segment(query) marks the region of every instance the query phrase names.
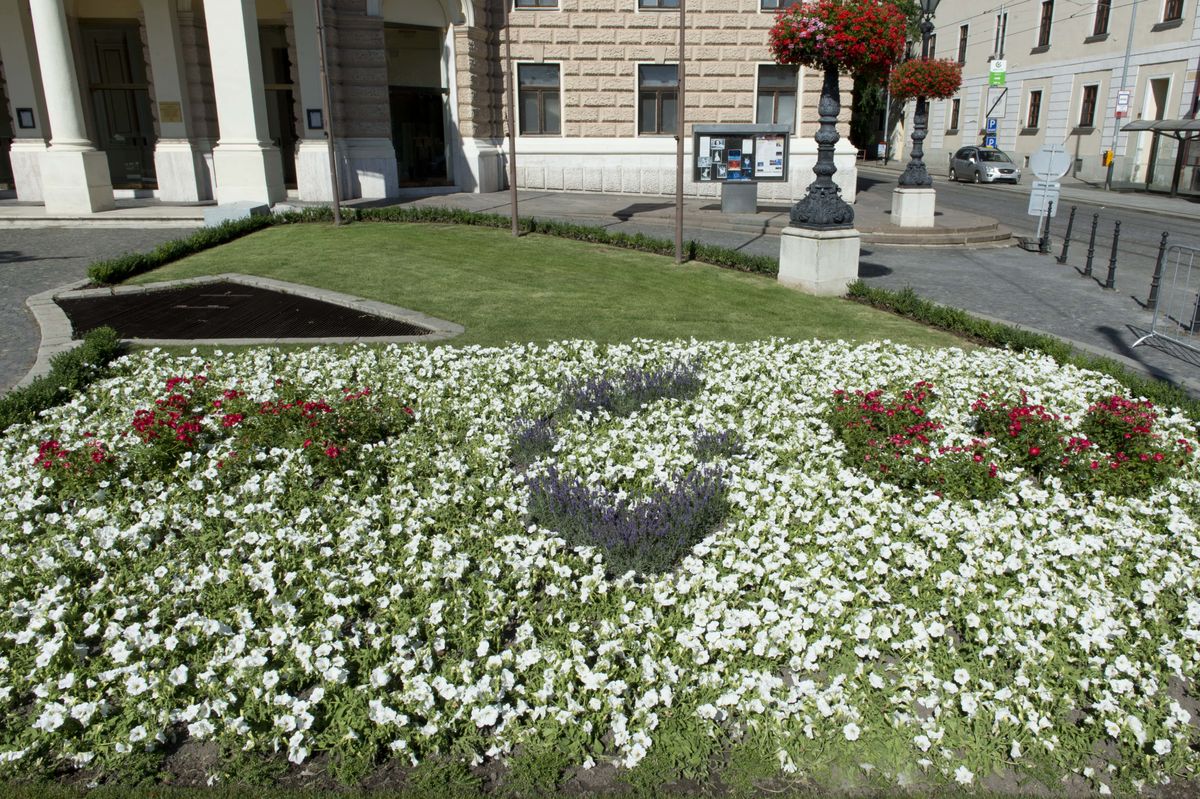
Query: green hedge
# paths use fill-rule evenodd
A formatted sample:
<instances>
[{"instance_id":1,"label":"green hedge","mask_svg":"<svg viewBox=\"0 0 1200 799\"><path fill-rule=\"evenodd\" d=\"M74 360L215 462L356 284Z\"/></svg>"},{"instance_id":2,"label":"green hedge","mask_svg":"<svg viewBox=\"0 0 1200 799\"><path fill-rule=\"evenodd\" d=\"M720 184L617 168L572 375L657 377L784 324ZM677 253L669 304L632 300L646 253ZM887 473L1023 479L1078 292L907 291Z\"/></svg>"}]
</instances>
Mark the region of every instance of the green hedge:
<instances>
[{"instance_id":1,"label":"green hedge","mask_svg":"<svg viewBox=\"0 0 1200 799\"><path fill-rule=\"evenodd\" d=\"M123 345L116 331L108 327L100 327L88 333L80 346L52 357L50 374L35 379L29 386L15 389L0 397L0 432L13 424L31 421L40 412L62 403L101 374L105 366L122 352Z\"/></svg>"},{"instance_id":2,"label":"green hedge","mask_svg":"<svg viewBox=\"0 0 1200 799\"><path fill-rule=\"evenodd\" d=\"M1099 372L1117 379L1135 396L1145 397L1158 405L1179 407L1200 424L1200 402L1175 385L1136 374L1111 358L1081 353L1061 339L978 318L962 310L941 305L919 297L911 288L895 291L870 287L860 280L852 284L848 293L850 298L987 345L1010 349L1017 352L1031 351L1048 355L1059 363Z\"/></svg>"}]
</instances>

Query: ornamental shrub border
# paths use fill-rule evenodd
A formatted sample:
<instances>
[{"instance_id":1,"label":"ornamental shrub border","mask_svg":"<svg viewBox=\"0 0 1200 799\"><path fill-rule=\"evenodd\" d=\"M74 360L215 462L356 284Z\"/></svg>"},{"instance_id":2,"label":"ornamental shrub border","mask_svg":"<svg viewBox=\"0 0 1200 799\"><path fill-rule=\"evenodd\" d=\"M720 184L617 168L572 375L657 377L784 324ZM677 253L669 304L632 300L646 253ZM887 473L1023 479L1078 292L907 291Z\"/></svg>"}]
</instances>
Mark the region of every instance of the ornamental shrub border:
<instances>
[{"instance_id":1,"label":"ornamental shrub border","mask_svg":"<svg viewBox=\"0 0 1200 799\"><path fill-rule=\"evenodd\" d=\"M123 352L124 347L116 331L109 327L100 327L91 331L84 337L82 345L54 356L51 360L50 372L23 387L13 389L0 397L0 432L15 424L31 421L42 411L60 404L85 387L102 372L105 366Z\"/></svg>"},{"instance_id":2,"label":"ornamental shrub border","mask_svg":"<svg viewBox=\"0 0 1200 799\"><path fill-rule=\"evenodd\" d=\"M1170 383L1140 376L1108 357L1082 354L1060 339L972 316L967 312L922 299L910 288L895 291L866 285L861 279L849 287L848 298L993 347L1044 353L1059 362L1104 373L1117 379L1135 395L1144 396L1159 405L1179 407L1200 423L1200 402ZM87 276L97 284L112 285L180 259L275 225L331 222L332 210L323 207L227 222L215 228L205 228L185 238L166 242L148 253L132 254L93 263ZM614 233L600 227L523 217L517 221L520 231L589 242L663 255L674 254L673 240L637 234ZM345 209L344 215L349 221L456 224L506 229L512 223L508 216L441 207L390 207L363 209ZM688 240L683 247L687 259L745 272L777 276L779 263L774 257L749 255L723 247ZM4 402L0 402L0 430L12 423ZM56 404L56 400L38 406L37 411Z\"/></svg>"}]
</instances>

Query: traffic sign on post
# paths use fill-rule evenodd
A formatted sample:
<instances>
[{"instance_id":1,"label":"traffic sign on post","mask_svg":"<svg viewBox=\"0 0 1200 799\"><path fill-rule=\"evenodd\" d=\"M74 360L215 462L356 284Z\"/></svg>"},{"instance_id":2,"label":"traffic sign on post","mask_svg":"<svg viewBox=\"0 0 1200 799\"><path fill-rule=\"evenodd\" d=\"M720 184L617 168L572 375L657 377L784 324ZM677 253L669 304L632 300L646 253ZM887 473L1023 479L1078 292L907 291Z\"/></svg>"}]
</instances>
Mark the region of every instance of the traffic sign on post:
<instances>
[{"instance_id":1,"label":"traffic sign on post","mask_svg":"<svg viewBox=\"0 0 1200 799\"><path fill-rule=\"evenodd\" d=\"M986 129L987 133L992 134L996 133L998 129L998 122L997 118L993 117L988 117L986 120Z\"/></svg>"},{"instance_id":2,"label":"traffic sign on post","mask_svg":"<svg viewBox=\"0 0 1200 799\"><path fill-rule=\"evenodd\" d=\"M984 140L984 144L986 147L997 148L997 136L993 135L986 135Z\"/></svg>"},{"instance_id":3,"label":"traffic sign on post","mask_svg":"<svg viewBox=\"0 0 1200 799\"><path fill-rule=\"evenodd\" d=\"M1131 93L1129 90L1120 90L1117 94L1117 100L1116 102L1115 117L1120 118L1128 115Z\"/></svg>"},{"instance_id":4,"label":"traffic sign on post","mask_svg":"<svg viewBox=\"0 0 1200 799\"><path fill-rule=\"evenodd\" d=\"M1061 144L1050 144L1044 146L1030 156L1029 167L1033 173L1044 181L1056 181L1069 171L1072 159L1070 155Z\"/></svg>"},{"instance_id":5,"label":"traffic sign on post","mask_svg":"<svg viewBox=\"0 0 1200 799\"><path fill-rule=\"evenodd\" d=\"M1006 80L1007 62L1003 59L995 59L990 62L989 71L989 77L988 86L1006 86Z\"/></svg>"},{"instance_id":6,"label":"traffic sign on post","mask_svg":"<svg viewBox=\"0 0 1200 799\"><path fill-rule=\"evenodd\" d=\"M1044 216L1050 204L1055 204L1049 209L1052 217L1057 216L1059 201L1059 191L1062 185L1056 181L1033 181L1027 213L1034 216Z\"/></svg>"}]
</instances>

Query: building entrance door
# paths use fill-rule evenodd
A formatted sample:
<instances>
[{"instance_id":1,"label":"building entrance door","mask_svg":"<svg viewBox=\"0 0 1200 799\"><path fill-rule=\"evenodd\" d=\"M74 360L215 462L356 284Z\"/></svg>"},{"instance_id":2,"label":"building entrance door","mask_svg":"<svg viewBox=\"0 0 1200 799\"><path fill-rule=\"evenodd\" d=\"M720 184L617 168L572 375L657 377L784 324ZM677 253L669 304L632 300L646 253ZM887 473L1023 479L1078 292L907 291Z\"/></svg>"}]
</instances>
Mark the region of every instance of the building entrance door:
<instances>
[{"instance_id":1,"label":"building entrance door","mask_svg":"<svg viewBox=\"0 0 1200 799\"><path fill-rule=\"evenodd\" d=\"M8 103L4 84L0 80L0 189L8 190L14 188L14 182L10 159L10 150L13 137L13 131L12 122L8 115Z\"/></svg>"},{"instance_id":2,"label":"building entrance door","mask_svg":"<svg viewBox=\"0 0 1200 799\"><path fill-rule=\"evenodd\" d=\"M291 60L284 26L261 26L260 31L260 43L262 55L269 135L273 145L279 149L282 161L285 188L297 189L296 154L298 139L291 69Z\"/></svg>"},{"instance_id":3,"label":"building entrance door","mask_svg":"<svg viewBox=\"0 0 1200 799\"><path fill-rule=\"evenodd\" d=\"M91 107L98 148L107 154L113 188L157 188L153 152L156 139L150 108L149 89L137 22L107 23L81 23L80 27L86 63Z\"/></svg>"},{"instance_id":4,"label":"building entrance door","mask_svg":"<svg viewBox=\"0 0 1200 799\"><path fill-rule=\"evenodd\" d=\"M450 185L446 132L448 95L442 63L443 29L389 25L385 30L388 65L392 139L396 156L400 187Z\"/></svg>"}]
</instances>

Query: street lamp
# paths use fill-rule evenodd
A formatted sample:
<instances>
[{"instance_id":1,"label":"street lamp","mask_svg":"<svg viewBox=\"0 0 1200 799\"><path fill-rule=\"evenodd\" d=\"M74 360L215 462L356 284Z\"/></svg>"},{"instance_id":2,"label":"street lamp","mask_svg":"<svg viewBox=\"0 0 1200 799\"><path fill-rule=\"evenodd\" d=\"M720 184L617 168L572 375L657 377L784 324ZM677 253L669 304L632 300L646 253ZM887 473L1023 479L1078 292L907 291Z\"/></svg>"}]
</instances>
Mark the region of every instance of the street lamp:
<instances>
[{"instance_id":1,"label":"street lamp","mask_svg":"<svg viewBox=\"0 0 1200 799\"><path fill-rule=\"evenodd\" d=\"M927 117L927 103L925 95L921 95L917 98L912 137L913 144L910 161L898 180L899 186L913 188L932 187L932 180L923 161L923 141L926 137ZM922 16L920 27L922 38L922 59L930 58L930 41L934 26L932 20L940 0L920 0L919 4Z\"/></svg>"}]
</instances>

